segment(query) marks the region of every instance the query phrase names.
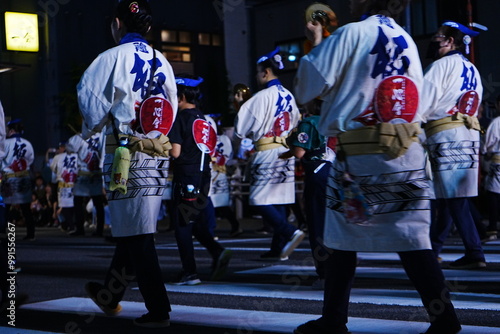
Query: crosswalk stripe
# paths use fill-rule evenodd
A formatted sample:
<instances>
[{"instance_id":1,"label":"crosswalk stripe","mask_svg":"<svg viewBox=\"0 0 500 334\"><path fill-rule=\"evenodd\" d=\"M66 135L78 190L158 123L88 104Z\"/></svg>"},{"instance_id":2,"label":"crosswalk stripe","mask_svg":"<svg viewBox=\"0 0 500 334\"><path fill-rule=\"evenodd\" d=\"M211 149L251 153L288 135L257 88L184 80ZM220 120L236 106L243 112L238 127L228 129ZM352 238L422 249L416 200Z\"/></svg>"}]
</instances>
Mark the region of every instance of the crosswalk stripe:
<instances>
[{"instance_id":1,"label":"crosswalk stripe","mask_svg":"<svg viewBox=\"0 0 500 334\"><path fill-rule=\"evenodd\" d=\"M192 286L179 286L166 284L167 291L172 292L202 294L224 295L248 297L259 297L293 299L323 301L323 291L312 291L310 287L295 285L263 284L251 283L203 282L203 284ZM422 306L421 300L417 292L413 290L371 289L366 289L352 288L350 302L353 303L366 303L380 305ZM500 295L489 294L453 292L451 295L455 308L460 309L491 310L500 311Z\"/></svg>"},{"instance_id":2,"label":"crosswalk stripe","mask_svg":"<svg viewBox=\"0 0 500 334\"><path fill-rule=\"evenodd\" d=\"M318 317L318 315L245 310L177 305L172 305L171 319L172 323L208 326L212 327L237 329L248 332L255 331L271 331L277 333L291 333L296 326ZM390 334L415 333L425 331L428 326L427 323L419 322L373 319L350 317L348 325L351 332ZM23 309L70 313L86 314L101 313L89 298L67 298L24 305ZM122 301L123 310L118 317L123 318L135 318L147 312L143 303ZM498 334L498 328L474 326L463 326L462 334ZM19 331L16 333L24 333Z\"/></svg>"}]
</instances>

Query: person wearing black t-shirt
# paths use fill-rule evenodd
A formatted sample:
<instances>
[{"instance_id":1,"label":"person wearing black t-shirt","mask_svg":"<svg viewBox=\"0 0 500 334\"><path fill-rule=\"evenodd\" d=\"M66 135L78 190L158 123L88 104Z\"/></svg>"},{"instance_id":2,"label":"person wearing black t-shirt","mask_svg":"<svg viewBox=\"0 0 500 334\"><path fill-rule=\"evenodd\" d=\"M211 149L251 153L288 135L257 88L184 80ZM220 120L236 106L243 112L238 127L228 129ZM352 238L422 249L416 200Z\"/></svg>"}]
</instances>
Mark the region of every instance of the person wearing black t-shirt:
<instances>
[{"instance_id":1,"label":"person wearing black t-shirt","mask_svg":"<svg viewBox=\"0 0 500 334\"><path fill-rule=\"evenodd\" d=\"M170 154L172 158L173 184L172 195L175 209L172 213L172 219L183 270L175 284L180 285L195 285L201 283L197 274L192 235L206 248L213 258L211 280L218 280L225 274L232 252L223 248L213 237L210 232L208 219L214 209L208 194L210 185L210 144L215 138L211 138L211 126L205 119L204 115L197 107L199 103L200 91L199 86L204 79L185 75L181 78L176 78L178 93L178 114L169 136L172 147Z\"/></svg>"}]
</instances>

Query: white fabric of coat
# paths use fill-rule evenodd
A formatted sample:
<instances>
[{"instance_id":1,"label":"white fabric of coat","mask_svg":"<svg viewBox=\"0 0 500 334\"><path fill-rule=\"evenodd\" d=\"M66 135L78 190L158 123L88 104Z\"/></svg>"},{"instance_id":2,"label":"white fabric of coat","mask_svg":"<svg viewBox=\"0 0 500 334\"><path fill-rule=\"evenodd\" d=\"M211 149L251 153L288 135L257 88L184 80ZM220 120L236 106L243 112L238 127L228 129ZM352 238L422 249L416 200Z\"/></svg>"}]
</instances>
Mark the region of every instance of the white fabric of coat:
<instances>
[{"instance_id":1,"label":"white fabric of coat","mask_svg":"<svg viewBox=\"0 0 500 334\"><path fill-rule=\"evenodd\" d=\"M327 187L327 205L325 219L324 241L326 246L335 249L353 251L403 251L431 249L429 236L430 216L430 196L431 186L426 168L426 159L424 150L420 143L414 142L403 156L393 159L384 154L349 155L344 162L336 158L331 169ZM375 14L363 21L345 25L337 30L301 59L296 79L295 94L299 103L305 103L319 96L323 101L319 130L323 136L333 137L345 131L360 128L365 125L352 119L363 113L372 101L376 88L383 78L395 75L402 75L411 78L420 93L423 75L417 47L409 35L391 18ZM349 172L358 184L373 214L364 226L346 221L342 204L342 177L345 171ZM421 119L419 110L412 121L416 122Z\"/></svg>"},{"instance_id":2,"label":"white fabric of coat","mask_svg":"<svg viewBox=\"0 0 500 334\"><path fill-rule=\"evenodd\" d=\"M484 142L481 150L483 155L500 155L500 117L497 117L492 120L487 129ZM496 162L490 162L489 165L488 172L484 179L484 186L486 190L497 193L500 193L500 163Z\"/></svg>"},{"instance_id":3,"label":"white fabric of coat","mask_svg":"<svg viewBox=\"0 0 500 334\"><path fill-rule=\"evenodd\" d=\"M250 205L271 205L290 204L295 202L295 158L280 159L279 155L289 150L283 146L276 148L255 152L249 160L249 171L245 174L249 176L250 188L249 201ZM240 138L248 137L255 142L271 132L282 112L286 111L290 112L290 123L281 136L287 136L297 124L299 119L299 111L294 98L290 91L284 88L280 83L261 90L241 106L235 121L235 134Z\"/></svg>"},{"instance_id":4,"label":"white fabric of coat","mask_svg":"<svg viewBox=\"0 0 500 334\"><path fill-rule=\"evenodd\" d=\"M76 153L71 153L63 152L55 156L52 161L50 167L52 171L56 176L58 200L58 207L65 208L69 208L74 207L74 186L77 178L78 168L78 157Z\"/></svg>"},{"instance_id":5,"label":"white fabric of coat","mask_svg":"<svg viewBox=\"0 0 500 334\"><path fill-rule=\"evenodd\" d=\"M479 131L462 127L441 131L427 138L424 144L429 152L434 178L434 187L436 198L450 198L473 197L478 195L479 154L480 147ZM460 53L456 53L442 57L432 63L426 70L424 76L425 80L424 91L427 100L431 102L425 113L426 121L438 120L450 116L449 111L453 109L460 97L467 91L472 90L476 91L481 99L483 92L483 88L478 70L475 66ZM477 112L473 116L477 116Z\"/></svg>"},{"instance_id":6,"label":"white fabric of coat","mask_svg":"<svg viewBox=\"0 0 500 334\"><path fill-rule=\"evenodd\" d=\"M2 189L2 194L5 204L22 204L31 202L32 188L32 184L29 172L30 167L34 161L34 151L31 143L27 140L19 136L12 136L14 137L7 138L4 143L4 156L1 162L1 167L3 180Z\"/></svg>"},{"instance_id":7,"label":"white fabric of coat","mask_svg":"<svg viewBox=\"0 0 500 334\"><path fill-rule=\"evenodd\" d=\"M106 134L113 134L113 128L109 123L111 114L118 132L144 138L145 135L135 132L129 124L136 119L136 108L145 99L153 60L153 49L144 42L135 41L119 45L106 51L98 56L85 72L77 88L79 104L84 121L82 132L86 138L89 133L102 131L105 127ZM152 233L156 232L156 224L168 171L168 159L150 156L136 151L131 158L127 194L123 195L116 191L107 193L112 220L112 236L122 237ZM156 50L157 68L154 74L152 96L160 96L171 102L175 119L177 111L177 90L172 67L160 52ZM108 188L114 154L106 154L103 169L105 183Z\"/></svg>"},{"instance_id":8,"label":"white fabric of coat","mask_svg":"<svg viewBox=\"0 0 500 334\"><path fill-rule=\"evenodd\" d=\"M227 173L218 170L214 168L214 165L225 166L232 157L233 153L232 143L230 139L227 135L218 135L217 138L216 152L214 158L216 160L212 162L211 179L211 185L209 195L212 201L214 207L225 207L231 205L230 196L230 188Z\"/></svg>"},{"instance_id":9,"label":"white fabric of coat","mask_svg":"<svg viewBox=\"0 0 500 334\"><path fill-rule=\"evenodd\" d=\"M84 139L80 133L73 136L66 142L66 151L76 153L78 157L78 176L74 188L74 195L85 197L102 195L104 185L102 176L102 172L104 156L104 137L103 132L92 135L89 139Z\"/></svg>"}]
</instances>

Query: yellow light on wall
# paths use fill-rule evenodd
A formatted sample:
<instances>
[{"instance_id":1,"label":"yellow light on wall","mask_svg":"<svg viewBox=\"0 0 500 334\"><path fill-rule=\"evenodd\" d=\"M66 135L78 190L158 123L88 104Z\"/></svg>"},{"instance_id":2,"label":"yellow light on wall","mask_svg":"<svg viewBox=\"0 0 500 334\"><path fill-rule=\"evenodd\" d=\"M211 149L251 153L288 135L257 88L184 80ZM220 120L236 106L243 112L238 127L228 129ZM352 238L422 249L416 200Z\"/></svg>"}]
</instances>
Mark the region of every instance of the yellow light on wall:
<instances>
[{"instance_id":1,"label":"yellow light on wall","mask_svg":"<svg viewBox=\"0 0 500 334\"><path fill-rule=\"evenodd\" d=\"M17 51L39 52L38 20L38 16L34 14L11 12L5 12L5 22L6 44L7 50Z\"/></svg>"}]
</instances>

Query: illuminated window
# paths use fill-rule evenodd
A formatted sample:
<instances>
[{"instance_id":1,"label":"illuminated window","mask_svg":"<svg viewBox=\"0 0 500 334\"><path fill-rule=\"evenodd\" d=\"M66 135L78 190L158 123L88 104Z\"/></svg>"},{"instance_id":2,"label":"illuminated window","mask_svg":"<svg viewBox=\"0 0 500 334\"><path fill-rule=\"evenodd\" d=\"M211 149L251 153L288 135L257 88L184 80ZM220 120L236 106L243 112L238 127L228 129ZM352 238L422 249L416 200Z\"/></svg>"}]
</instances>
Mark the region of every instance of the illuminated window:
<instances>
[{"instance_id":1,"label":"illuminated window","mask_svg":"<svg viewBox=\"0 0 500 334\"><path fill-rule=\"evenodd\" d=\"M199 33L198 36L198 41L200 45L210 45L210 34L208 33Z\"/></svg>"},{"instance_id":2,"label":"illuminated window","mask_svg":"<svg viewBox=\"0 0 500 334\"><path fill-rule=\"evenodd\" d=\"M217 34L213 34L212 37L212 45L215 46L220 46L222 45L221 36Z\"/></svg>"},{"instance_id":3,"label":"illuminated window","mask_svg":"<svg viewBox=\"0 0 500 334\"><path fill-rule=\"evenodd\" d=\"M177 38L177 33L176 31L168 30L162 30L161 33L161 38L162 42L166 42L175 43L178 41Z\"/></svg>"},{"instance_id":4,"label":"illuminated window","mask_svg":"<svg viewBox=\"0 0 500 334\"><path fill-rule=\"evenodd\" d=\"M180 43L184 43L188 44L191 43L191 34L190 32L180 31L179 34L179 41Z\"/></svg>"}]
</instances>

